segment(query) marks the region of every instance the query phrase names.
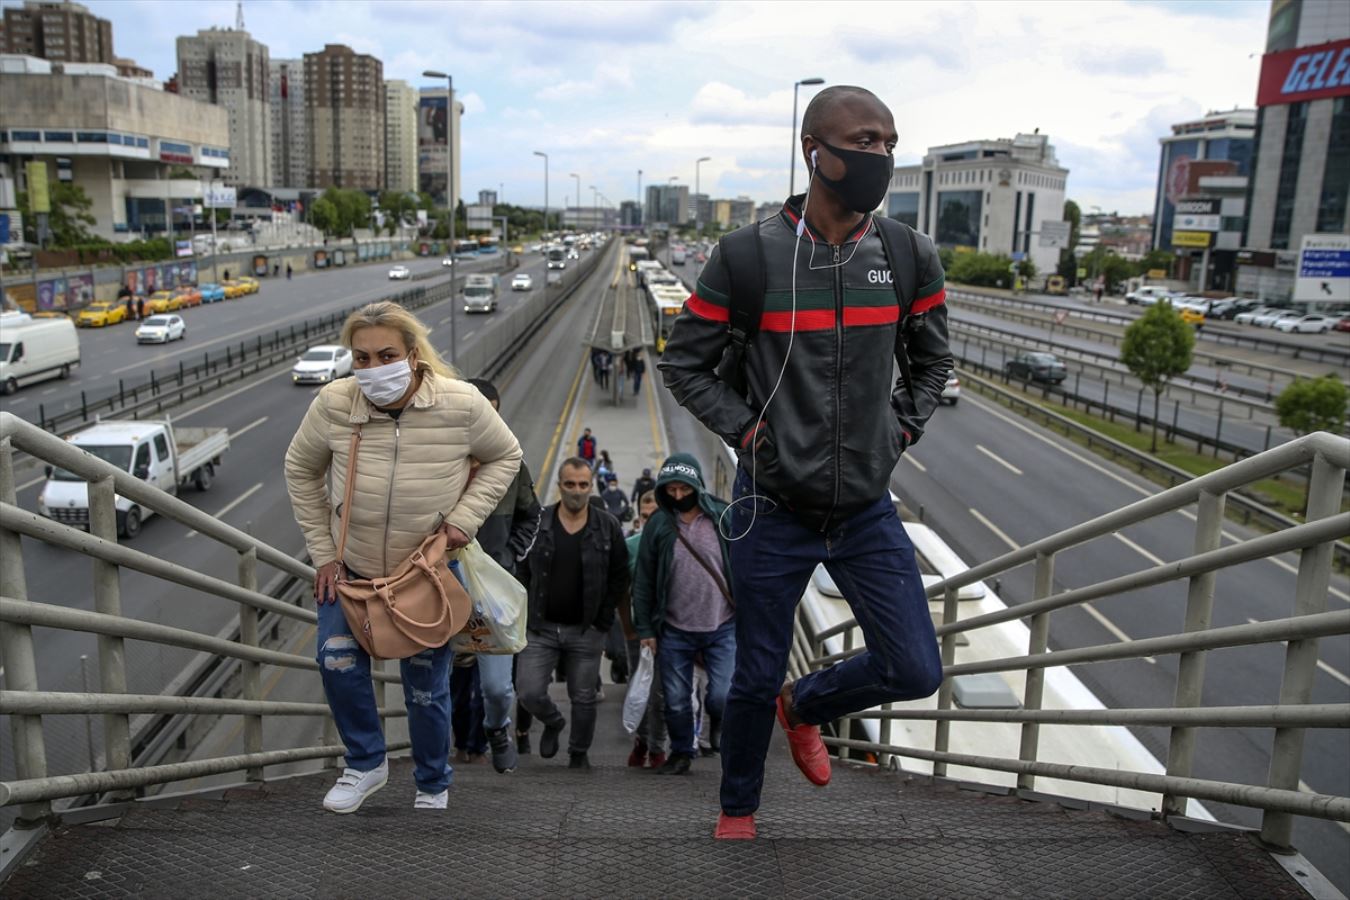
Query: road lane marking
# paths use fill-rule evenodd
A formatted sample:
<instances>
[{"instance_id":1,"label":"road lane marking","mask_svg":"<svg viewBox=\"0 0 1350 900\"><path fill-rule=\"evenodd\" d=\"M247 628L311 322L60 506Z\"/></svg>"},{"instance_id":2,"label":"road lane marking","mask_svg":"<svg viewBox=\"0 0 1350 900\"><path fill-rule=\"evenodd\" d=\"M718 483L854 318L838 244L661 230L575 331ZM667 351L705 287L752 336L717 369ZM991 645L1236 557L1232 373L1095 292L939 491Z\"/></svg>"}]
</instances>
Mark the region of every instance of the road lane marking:
<instances>
[{"instance_id":1,"label":"road lane marking","mask_svg":"<svg viewBox=\"0 0 1350 900\"><path fill-rule=\"evenodd\" d=\"M1107 617L1088 603L1078 605L1121 643L1131 642L1132 638L1116 625ZM1140 657L1150 665L1156 665L1157 661L1153 656Z\"/></svg>"},{"instance_id":2,"label":"road lane marking","mask_svg":"<svg viewBox=\"0 0 1350 900\"><path fill-rule=\"evenodd\" d=\"M290 370L284 368L274 373L226 393L175 417L175 421L180 421L246 391L282 376L290 376Z\"/></svg>"},{"instance_id":3,"label":"road lane marking","mask_svg":"<svg viewBox=\"0 0 1350 900\"><path fill-rule=\"evenodd\" d=\"M1316 662L1318 667L1343 684L1350 686L1350 677L1336 669L1329 664L1318 658ZM1259 620L1254 618L1248 617L1246 621L1250 624L1258 624ZM1287 645L1287 641L1279 641L1283 645Z\"/></svg>"},{"instance_id":4,"label":"road lane marking","mask_svg":"<svg viewBox=\"0 0 1350 900\"><path fill-rule=\"evenodd\" d=\"M1014 551L1021 549L1020 545L1013 541L1010 537L991 521L977 510L973 508L969 509L970 514L1010 547Z\"/></svg>"},{"instance_id":5,"label":"road lane marking","mask_svg":"<svg viewBox=\"0 0 1350 900\"><path fill-rule=\"evenodd\" d=\"M536 476L536 480L550 479L542 483L550 483L551 479L551 466L567 421L570 415L582 377L586 369L588 362L586 355L582 353L576 374L556 425L540 471Z\"/></svg>"},{"instance_id":6,"label":"road lane marking","mask_svg":"<svg viewBox=\"0 0 1350 900\"><path fill-rule=\"evenodd\" d=\"M230 435L231 440L237 439L244 434L268 421L269 416L263 416L238 430Z\"/></svg>"},{"instance_id":7,"label":"road lane marking","mask_svg":"<svg viewBox=\"0 0 1350 900\"><path fill-rule=\"evenodd\" d=\"M462 336L462 340L467 340L474 337L477 333L477 329L468 332Z\"/></svg>"},{"instance_id":8,"label":"road lane marking","mask_svg":"<svg viewBox=\"0 0 1350 900\"><path fill-rule=\"evenodd\" d=\"M1118 532L1113 532L1113 536L1148 560L1157 566L1162 566L1167 564L1167 562Z\"/></svg>"},{"instance_id":9,"label":"road lane marking","mask_svg":"<svg viewBox=\"0 0 1350 900\"><path fill-rule=\"evenodd\" d=\"M1154 493L1095 462L1063 446L1046 436L973 397L969 397L969 403L1002 420L1063 454L1108 477L1145 497L1152 497ZM1295 566L1275 556L1269 556L1264 559L1289 572L1296 574L1298 570ZM1330 593L1350 603L1350 594L1333 586L1329 588ZM1234 543L1241 543L1244 539L1226 530L1221 530L1222 536ZM1196 521L1196 515L1187 509L1174 510L1192 522Z\"/></svg>"},{"instance_id":10,"label":"road lane marking","mask_svg":"<svg viewBox=\"0 0 1350 900\"><path fill-rule=\"evenodd\" d=\"M439 320L437 324L440 325L444 325L450 322L453 318L453 313L451 316L447 316Z\"/></svg>"},{"instance_id":11,"label":"road lane marking","mask_svg":"<svg viewBox=\"0 0 1350 900\"><path fill-rule=\"evenodd\" d=\"M56 392L60 389L56 387L50 387L40 392L40 395L45 396Z\"/></svg>"},{"instance_id":12,"label":"road lane marking","mask_svg":"<svg viewBox=\"0 0 1350 900\"><path fill-rule=\"evenodd\" d=\"M927 468L910 454L905 454L902 459L906 460L916 467L921 473L927 473Z\"/></svg>"},{"instance_id":13,"label":"road lane marking","mask_svg":"<svg viewBox=\"0 0 1350 900\"><path fill-rule=\"evenodd\" d=\"M234 500L216 512L209 514L214 518L221 519L227 514L232 511L251 496L263 488L263 483L257 483ZM194 537L199 533L195 530L191 530L186 536L190 538Z\"/></svg>"},{"instance_id":14,"label":"road lane marking","mask_svg":"<svg viewBox=\"0 0 1350 900\"><path fill-rule=\"evenodd\" d=\"M976 449L1007 469L1017 475L1024 475L1023 471L1010 463L1004 460L982 445L977 444Z\"/></svg>"}]
</instances>

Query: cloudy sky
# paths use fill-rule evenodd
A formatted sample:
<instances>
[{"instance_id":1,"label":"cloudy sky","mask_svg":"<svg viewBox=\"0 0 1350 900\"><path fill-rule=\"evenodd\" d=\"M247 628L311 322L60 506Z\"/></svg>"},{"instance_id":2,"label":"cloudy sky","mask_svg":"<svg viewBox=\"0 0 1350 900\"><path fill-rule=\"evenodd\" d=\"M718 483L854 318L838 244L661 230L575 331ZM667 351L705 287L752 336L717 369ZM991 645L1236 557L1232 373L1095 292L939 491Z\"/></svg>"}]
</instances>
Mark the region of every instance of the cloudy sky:
<instances>
[{"instance_id":1,"label":"cloudy sky","mask_svg":"<svg viewBox=\"0 0 1350 900\"><path fill-rule=\"evenodd\" d=\"M467 112L463 127L463 194L501 186L507 203L542 204L543 166L534 149L550 153L550 203L557 207L580 175L584 203L592 202L591 185L616 203L635 196L639 168L645 185L675 177L693 189L696 158L705 156L700 187L715 197L746 194L759 201L780 200L787 192L793 81L811 76L869 87L891 106L900 131L897 164L917 162L928 146L1042 130L1070 170L1068 195L1084 206L1135 213L1151 210L1160 136L1171 124L1206 112L1253 105L1270 0L1147 0L928 2L669 2L630 0L559 2L434 2L430 0L245 0L245 26L277 58L297 58L328 43L343 43L383 60L385 76L423 85L425 68L450 71ZM97 14L113 21L115 49L166 78L175 71L175 36L235 22L234 0L82 0Z\"/></svg>"}]
</instances>

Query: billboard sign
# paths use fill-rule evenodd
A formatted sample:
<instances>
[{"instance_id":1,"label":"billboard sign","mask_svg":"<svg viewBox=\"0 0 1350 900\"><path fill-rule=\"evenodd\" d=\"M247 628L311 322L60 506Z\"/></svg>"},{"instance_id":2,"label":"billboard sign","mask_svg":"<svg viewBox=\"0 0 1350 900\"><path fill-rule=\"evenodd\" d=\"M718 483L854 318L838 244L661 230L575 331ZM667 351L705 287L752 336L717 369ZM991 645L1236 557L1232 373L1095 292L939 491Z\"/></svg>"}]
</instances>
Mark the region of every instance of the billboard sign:
<instances>
[{"instance_id":1,"label":"billboard sign","mask_svg":"<svg viewBox=\"0 0 1350 900\"><path fill-rule=\"evenodd\" d=\"M206 192L205 206L212 208L220 208L233 209L237 203L237 190L234 186L211 185Z\"/></svg>"},{"instance_id":2,"label":"billboard sign","mask_svg":"<svg viewBox=\"0 0 1350 900\"><path fill-rule=\"evenodd\" d=\"M1176 201L1173 219L1173 229L1180 231L1196 231L1219 232L1221 219L1220 213L1221 201L1217 198L1190 198Z\"/></svg>"},{"instance_id":3,"label":"billboard sign","mask_svg":"<svg viewBox=\"0 0 1350 900\"><path fill-rule=\"evenodd\" d=\"M1042 247L1058 249L1068 249L1071 233L1071 223L1067 221L1055 221L1047 220L1041 222L1038 244Z\"/></svg>"},{"instance_id":4,"label":"billboard sign","mask_svg":"<svg viewBox=\"0 0 1350 900\"><path fill-rule=\"evenodd\" d=\"M47 165L43 161L29 161L26 165L29 199L29 210L36 214L43 214L51 212Z\"/></svg>"},{"instance_id":5,"label":"billboard sign","mask_svg":"<svg viewBox=\"0 0 1350 900\"><path fill-rule=\"evenodd\" d=\"M1350 234L1310 234L1303 237L1293 297L1297 301L1336 307L1350 303Z\"/></svg>"},{"instance_id":6,"label":"billboard sign","mask_svg":"<svg viewBox=\"0 0 1350 900\"><path fill-rule=\"evenodd\" d=\"M1172 238L1172 247L1183 248L1196 248L1200 249L1209 248L1214 232L1206 231L1174 231Z\"/></svg>"},{"instance_id":7,"label":"billboard sign","mask_svg":"<svg viewBox=\"0 0 1350 900\"><path fill-rule=\"evenodd\" d=\"M466 206L466 226L469 231L484 231L491 232L493 228L493 206L484 204L472 204Z\"/></svg>"},{"instance_id":8,"label":"billboard sign","mask_svg":"<svg viewBox=\"0 0 1350 900\"><path fill-rule=\"evenodd\" d=\"M1263 57L1258 85L1257 106L1263 106L1293 103L1340 96L1350 96L1350 38L1317 45L1270 53Z\"/></svg>"},{"instance_id":9,"label":"billboard sign","mask_svg":"<svg viewBox=\"0 0 1350 900\"><path fill-rule=\"evenodd\" d=\"M447 188L448 96L423 94L419 97L418 118L418 186L420 191L441 199L445 196Z\"/></svg>"}]
</instances>

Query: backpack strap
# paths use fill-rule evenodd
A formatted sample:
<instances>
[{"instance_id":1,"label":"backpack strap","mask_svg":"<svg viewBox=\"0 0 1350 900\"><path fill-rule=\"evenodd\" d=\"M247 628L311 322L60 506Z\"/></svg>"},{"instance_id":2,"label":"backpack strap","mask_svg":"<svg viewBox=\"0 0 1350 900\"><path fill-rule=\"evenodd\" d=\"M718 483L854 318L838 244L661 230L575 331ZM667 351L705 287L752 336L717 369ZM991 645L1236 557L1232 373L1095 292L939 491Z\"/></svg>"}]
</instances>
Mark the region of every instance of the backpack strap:
<instances>
[{"instance_id":1,"label":"backpack strap","mask_svg":"<svg viewBox=\"0 0 1350 900\"><path fill-rule=\"evenodd\" d=\"M907 332L911 325L910 312L918 291L918 247L914 230L907 225L887 217L874 216L873 220L876 224L886 258L892 274L892 283L899 307L899 317L897 325L896 358L907 392L914 402L914 388L907 350ZM908 256L899 251L899 239L901 231L907 239L909 250Z\"/></svg>"},{"instance_id":2,"label":"backpack strap","mask_svg":"<svg viewBox=\"0 0 1350 900\"><path fill-rule=\"evenodd\" d=\"M748 385L744 376L744 358L750 341L759 328L765 301L766 273L759 221L750 226L737 229L719 238L719 257L726 273L728 284L728 329L730 341L717 370L720 378L742 397L748 395Z\"/></svg>"}]
</instances>

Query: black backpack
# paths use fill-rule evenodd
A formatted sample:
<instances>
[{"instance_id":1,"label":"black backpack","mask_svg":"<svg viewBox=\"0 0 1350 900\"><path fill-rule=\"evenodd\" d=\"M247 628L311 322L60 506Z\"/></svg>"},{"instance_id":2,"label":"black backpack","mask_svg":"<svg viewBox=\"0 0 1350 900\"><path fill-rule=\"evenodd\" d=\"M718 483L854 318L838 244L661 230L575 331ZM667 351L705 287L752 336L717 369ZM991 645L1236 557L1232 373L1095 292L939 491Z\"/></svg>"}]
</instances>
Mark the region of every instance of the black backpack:
<instances>
[{"instance_id":1,"label":"black backpack","mask_svg":"<svg viewBox=\"0 0 1350 900\"><path fill-rule=\"evenodd\" d=\"M744 398L748 396L748 386L744 372L744 357L749 344L758 330L764 307L766 274L759 221L750 226L738 229L722 236L718 241L720 259L727 273L729 288L729 324L730 342L717 369L718 377ZM914 391L905 340L906 329L909 324L909 311L917 295L918 285L918 248L914 230L906 224L885 217L873 216L892 275L892 282L900 312L898 324L900 337L897 361L906 389L912 400ZM907 239L909 254L898 253L902 237Z\"/></svg>"}]
</instances>

